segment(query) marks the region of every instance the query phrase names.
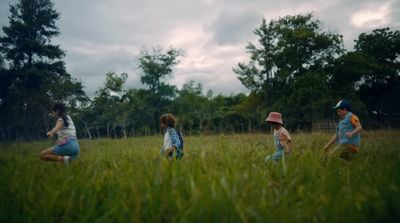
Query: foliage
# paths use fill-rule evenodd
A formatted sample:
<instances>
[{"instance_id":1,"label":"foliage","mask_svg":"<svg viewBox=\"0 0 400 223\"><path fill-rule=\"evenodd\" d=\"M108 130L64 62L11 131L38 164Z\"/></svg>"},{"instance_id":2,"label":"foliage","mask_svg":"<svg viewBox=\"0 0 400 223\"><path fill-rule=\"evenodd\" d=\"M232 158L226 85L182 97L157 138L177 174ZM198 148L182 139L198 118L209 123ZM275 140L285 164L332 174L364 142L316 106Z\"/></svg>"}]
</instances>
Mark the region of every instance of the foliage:
<instances>
[{"instance_id":1,"label":"foliage","mask_svg":"<svg viewBox=\"0 0 400 223\"><path fill-rule=\"evenodd\" d=\"M400 56L400 31L392 31L388 28L384 28L374 30L370 33L364 33L360 34L354 47L355 51L347 53L338 59L334 64L330 83L335 93L339 97L346 97L358 104L365 109L364 115L369 122L376 121L379 125L388 126L392 125L398 126L400 122L400 104L396 98L400 91L400 64L399 60Z\"/></svg>"},{"instance_id":2,"label":"foliage","mask_svg":"<svg viewBox=\"0 0 400 223\"><path fill-rule=\"evenodd\" d=\"M142 72L141 81L148 89L150 94L150 99L149 103L154 110L153 115L154 119L153 119L151 124L155 129L159 124L159 117L162 110L164 110L169 101L175 96L175 87L165 83L166 79L171 76L174 66L178 64L178 57L183 55L183 51L171 47L164 52L164 49L161 47L154 47L150 50L143 49L138 57L139 68Z\"/></svg>"},{"instance_id":3,"label":"foliage","mask_svg":"<svg viewBox=\"0 0 400 223\"><path fill-rule=\"evenodd\" d=\"M358 93L360 98L366 106L368 112L375 114L375 118L379 121L385 121L394 124L395 118L397 118L397 123L400 124L400 104L397 99L400 92L400 30L392 31L388 28L387 28L373 30L371 34L362 33L356 42L355 48L356 52L360 52L367 61L366 72L364 72L359 80L359 86Z\"/></svg>"},{"instance_id":4,"label":"foliage","mask_svg":"<svg viewBox=\"0 0 400 223\"><path fill-rule=\"evenodd\" d=\"M355 42L354 51L346 52L343 47L342 35L322 30L320 21L310 14L287 16L269 21L263 19L259 27L253 30L258 42L248 44L246 51L249 56L249 62L240 62L233 70L241 82L250 90L249 94L214 95L212 91L205 93L202 84L189 80L180 89L168 82L185 51L172 47L164 48L159 46L141 50L136 59L141 81L143 88L131 89L126 88L129 74L110 72L106 74L106 80L92 98L88 99L84 92L82 83L72 77L66 70L62 58L66 55L60 46L52 44L51 39L60 34L56 24L61 14L53 10L54 4L49 0L19 0L17 4L10 6L10 25L3 28L5 36L0 37L0 139L36 139L44 137L46 132L52 125L47 115L49 109L54 102L65 102L77 128L78 136L91 138L110 137L114 138L131 136L152 135L160 133L159 116L163 113L172 113L178 117L178 127L189 135L202 134L241 132L259 132L269 130L264 121L267 114L272 111L278 111L283 114L284 124L288 129L310 130L315 123L330 122L336 117L330 108L340 99L347 99L351 101L355 113L360 117L364 127L371 128L384 126L395 127L400 126L400 104L396 98L400 91L399 63L400 41L400 31L387 28L376 29L369 33L362 33Z\"/></svg>"},{"instance_id":5,"label":"foliage","mask_svg":"<svg viewBox=\"0 0 400 223\"><path fill-rule=\"evenodd\" d=\"M59 18L59 13L53 9L53 3L49 0L21 0L14 5L10 5L10 22L9 26L4 26L3 29L5 36L0 37L0 52L3 64L1 71L1 78L2 86L0 110L2 127L0 130L2 134L15 134L15 138L40 138L47 129L49 122L47 118L48 110L54 102L63 101L73 107L77 105L80 101L85 101L86 97L81 83L73 78L66 72L64 62L60 59L66 54L60 47L51 43L51 38L60 35L55 23Z\"/></svg>"},{"instance_id":6,"label":"foliage","mask_svg":"<svg viewBox=\"0 0 400 223\"><path fill-rule=\"evenodd\" d=\"M337 34L324 32L320 30L320 21L314 20L311 14L305 15L288 16L275 20L271 20L268 24L264 18L262 24L253 32L258 38L258 45L251 43L246 48L247 52L250 56L250 62L247 64L240 62L234 71L245 86L254 92L259 92L264 95L260 106L268 106L269 110L277 110L292 117L288 121L288 125L293 127L298 126L302 128L308 128L315 119L313 116L319 116L322 114L313 114L322 108L326 105L330 98L321 98L322 95L327 97L331 94L327 84L327 70L331 65L335 58L343 53L342 37ZM311 116L307 113L313 113Z\"/></svg>"}]
</instances>

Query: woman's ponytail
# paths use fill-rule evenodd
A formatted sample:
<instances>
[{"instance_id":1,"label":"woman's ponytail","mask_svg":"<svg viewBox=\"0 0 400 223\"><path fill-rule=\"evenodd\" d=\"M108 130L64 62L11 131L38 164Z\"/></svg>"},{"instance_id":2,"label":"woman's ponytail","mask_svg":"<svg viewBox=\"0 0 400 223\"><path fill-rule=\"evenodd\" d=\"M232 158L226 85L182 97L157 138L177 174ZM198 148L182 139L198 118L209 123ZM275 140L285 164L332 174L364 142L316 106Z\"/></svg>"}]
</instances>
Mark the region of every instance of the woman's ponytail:
<instances>
[{"instance_id":1,"label":"woman's ponytail","mask_svg":"<svg viewBox=\"0 0 400 223\"><path fill-rule=\"evenodd\" d=\"M61 103L58 103L53 106L52 111L56 112L59 117L63 120L65 128L69 126L68 119L66 115L66 107L65 105Z\"/></svg>"}]
</instances>

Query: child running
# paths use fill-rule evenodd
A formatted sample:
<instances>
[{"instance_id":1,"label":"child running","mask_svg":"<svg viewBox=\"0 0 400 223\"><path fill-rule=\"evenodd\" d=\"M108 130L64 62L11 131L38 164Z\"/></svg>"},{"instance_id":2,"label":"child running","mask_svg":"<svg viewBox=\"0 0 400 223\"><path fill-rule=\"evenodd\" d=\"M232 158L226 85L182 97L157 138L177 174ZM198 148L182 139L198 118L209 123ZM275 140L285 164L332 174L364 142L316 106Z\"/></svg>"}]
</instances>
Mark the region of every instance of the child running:
<instances>
[{"instance_id":1,"label":"child running","mask_svg":"<svg viewBox=\"0 0 400 223\"><path fill-rule=\"evenodd\" d=\"M182 158L183 154L183 142L182 137L180 134L180 132L175 129L176 123L176 118L171 114L164 114L160 116L160 127L165 130L163 145L161 149L161 154L166 156L169 160L173 160L175 154L176 159L178 159Z\"/></svg>"},{"instance_id":2,"label":"child running","mask_svg":"<svg viewBox=\"0 0 400 223\"><path fill-rule=\"evenodd\" d=\"M360 133L362 129L362 126L357 116L351 112L352 108L350 103L345 100L341 100L331 109L335 110L340 119L337 126L336 132L329 141L324 147L324 151L327 152L329 157L340 157L347 161L351 161L352 157L359 152L360 140ZM336 142L336 146L330 151L330 147Z\"/></svg>"},{"instance_id":3,"label":"child running","mask_svg":"<svg viewBox=\"0 0 400 223\"><path fill-rule=\"evenodd\" d=\"M292 149L291 140L291 138L289 132L282 126L283 124L282 117L281 113L277 112L270 112L266 120L265 121L273 126L274 129L273 134L273 138L276 150L272 155L268 155L265 159L265 162L271 161L279 161L286 154L290 154Z\"/></svg>"}]
</instances>

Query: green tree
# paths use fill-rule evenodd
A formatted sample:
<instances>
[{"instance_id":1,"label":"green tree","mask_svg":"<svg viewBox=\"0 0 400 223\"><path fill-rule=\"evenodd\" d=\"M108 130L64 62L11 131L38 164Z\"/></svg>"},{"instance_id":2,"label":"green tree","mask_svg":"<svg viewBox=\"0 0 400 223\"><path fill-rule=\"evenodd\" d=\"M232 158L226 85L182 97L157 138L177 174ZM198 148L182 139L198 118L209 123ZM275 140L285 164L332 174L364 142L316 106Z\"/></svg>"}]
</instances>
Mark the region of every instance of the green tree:
<instances>
[{"instance_id":1,"label":"green tree","mask_svg":"<svg viewBox=\"0 0 400 223\"><path fill-rule=\"evenodd\" d=\"M151 103L151 96L148 90L142 89L129 89L124 96L124 102L126 102L126 110L128 113L128 121L129 131L133 136L138 135L150 135L152 127L153 119L154 108L148 105Z\"/></svg>"},{"instance_id":2,"label":"green tree","mask_svg":"<svg viewBox=\"0 0 400 223\"><path fill-rule=\"evenodd\" d=\"M96 117L94 125L97 129L96 128L96 132L98 132L98 128L105 129L106 135L109 137L115 137L119 136L116 130L117 126L122 126L124 136L126 136L126 128L125 130L128 115L124 99L125 92L123 89L123 84L126 82L127 76L126 72L119 75L113 72L106 73L106 79L103 87L96 91L96 95L93 100L92 116Z\"/></svg>"},{"instance_id":3,"label":"green tree","mask_svg":"<svg viewBox=\"0 0 400 223\"><path fill-rule=\"evenodd\" d=\"M3 26L4 36L0 38L0 52L1 56L4 60L5 67L2 72L1 78L7 90L3 90L1 99L0 110L3 129L7 129L6 132L15 132L14 137L40 137L40 134L46 131L48 120L47 116L49 107L56 101L63 101L72 106L76 105L78 101L86 100L86 96L83 91L83 87L80 82L72 78L66 71L64 62L61 60L65 53L60 47L51 43L51 39L60 34L54 22L59 19L59 13L53 9L54 5L50 0L21 0L14 5L10 5L10 22L9 26Z\"/></svg>"},{"instance_id":4,"label":"green tree","mask_svg":"<svg viewBox=\"0 0 400 223\"><path fill-rule=\"evenodd\" d=\"M289 125L296 127L309 127L314 119L319 119L320 117L307 116L307 113L314 114L320 112L321 106L325 106L328 100L326 98L331 95L328 84L328 68L331 67L334 60L343 53L342 37L334 33L325 32L320 29L320 21L314 20L312 14L288 16L275 20L271 20L268 24L264 18L262 24L253 32L258 38L258 44L251 43L246 47L246 51L250 56L250 62L246 63L240 63L233 70L244 85L254 93L262 95L262 104L259 106L267 106L269 111L274 110L280 111L289 117ZM304 88L307 88L307 93L300 94Z\"/></svg>"},{"instance_id":5,"label":"green tree","mask_svg":"<svg viewBox=\"0 0 400 223\"><path fill-rule=\"evenodd\" d=\"M392 31L389 28L375 29L371 34L362 33L356 42L355 50L364 54L368 58L369 64L368 72L364 73L360 81L359 94L360 98L366 106L368 111L379 124L389 126L392 124L400 126L400 103L397 98L400 93L400 30Z\"/></svg>"},{"instance_id":6,"label":"green tree","mask_svg":"<svg viewBox=\"0 0 400 223\"><path fill-rule=\"evenodd\" d=\"M143 49L140 54L138 58L139 68L142 72L141 81L147 88L150 94L150 105L153 111L153 121L152 125L155 129L159 129L159 117L161 112L173 98L175 95L176 87L165 83L172 75L173 69L179 62L178 57L183 55L183 51L171 47L166 50L160 47L155 47L150 50Z\"/></svg>"},{"instance_id":7,"label":"green tree","mask_svg":"<svg viewBox=\"0 0 400 223\"><path fill-rule=\"evenodd\" d=\"M374 30L370 33L364 33L360 34L354 47L354 52L350 52L338 59L335 65L334 73L332 73L331 84L335 90L337 95L342 97L344 92L355 92L351 94L355 101L360 100L365 107L367 111L368 116L375 120L381 125L390 125L390 123L400 125L400 104L396 98L400 93L400 31L392 31L388 28L384 28Z\"/></svg>"},{"instance_id":8,"label":"green tree","mask_svg":"<svg viewBox=\"0 0 400 223\"><path fill-rule=\"evenodd\" d=\"M174 104L176 108L176 114L179 118L179 124L186 130L187 130L189 135L196 132L203 132L205 126L207 122L210 118L209 105L210 103L208 98L202 94L203 88L201 84L199 83L196 84L193 80L189 82L184 84L181 90L178 91L179 96L174 99Z\"/></svg>"}]
</instances>

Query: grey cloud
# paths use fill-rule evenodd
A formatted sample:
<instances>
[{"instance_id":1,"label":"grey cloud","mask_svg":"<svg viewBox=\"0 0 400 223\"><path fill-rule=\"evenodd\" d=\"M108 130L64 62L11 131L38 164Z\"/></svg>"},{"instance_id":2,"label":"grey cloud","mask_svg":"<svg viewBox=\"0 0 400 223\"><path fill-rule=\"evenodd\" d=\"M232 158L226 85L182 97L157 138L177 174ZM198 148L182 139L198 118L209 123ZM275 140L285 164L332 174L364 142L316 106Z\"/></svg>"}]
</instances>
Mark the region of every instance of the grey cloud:
<instances>
[{"instance_id":1,"label":"grey cloud","mask_svg":"<svg viewBox=\"0 0 400 223\"><path fill-rule=\"evenodd\" d=\"M345 44L348 49L352 49L355 40L361 32L371 32L371 28L354 27L351 23L351 15L370 4L380 4L387 1L367 0L311 0L282 0L278 1L266 0L189 0L185 1L177 0L162 1L158 0L113 0L102 1L96 0L53 0L56 10L61 13L60 20L56 23L62 34L53 41L68 53L64 59L69 73L74 77L82 80L88 94L92 96L96 90L104 84L106 72L128 73L128 80L125 87L142 87L140 81L140 72L136 69L135 58L141 47L160 45L166 47L170 45L169 41L191 38L196 41L184 43L188 50L188 61L194 61L180 70L176 69L173 77L170 82L182 84L191 80L202 83L205 90L210 89L217 93L231 94L229 93L247 92L231 69L244 59L246 42L254 40L253 30L259 26L263 16L268 20L294 14L314 12L315 18L323 22L325 30L329 30L343 35ZM400 26L400 2L395 0L386 0L392 2L391 12L392 20L387 26L398 30ZM18 0L0 0L0 25L8 25L9 4ZM177 30L187 31L186 28L194 26L195 34L200 33L200 37L171 37L172 31ZM205 27L201 31L196 27ZM240 50L225 50L232 48Z\"/></svg>"},{"instance_id":2,"label":"grey cloud","mask_svg":"<svg viewBox=\"0 0 400 223\"><path fill-rule=\"evenodd\" d=\"M377 28L381 28L385 26L372 28L354 27L351 23L351 16L356 12L363 9L368 6L373 5L381 5L387 2L392 2L391 13L393 20L391 24L387 24L387 26L393 29L400 29L400 3L392 0L383 1L369 0L358 0L350 2L346 0L330 1L329 7L324 8L319 11L315 12L315 17L322 21L326 28L339 34L343 35L344 45L349 50L353 50L354 44L354 40L358 39L359 35L364 32L368 33Z\"/></svg>"},{"instance_id":3,"label":"grey cloud","mask_svg":"<svg viewBox=\"0 0 400 223\"><path fill-rule=\"evenodd\" d=\"M252 32L261 21L263 17L262 14L256 11L249 11L229 12L225 12L220 13L213 23L210 28L214 34L214 38L217 43L221 45L228 44L235 44L241 42L246 42L249 38Z\"/></svg>"},{"instance_id":4,"label":"grey cloud","mask_svg":"<svg viewBox=\"0 0 400 223\"><path fill-rule=\"evenodd\" d=\"M193 71L194 72L187 72L184 74L178 74L185 79L184 83L187 83L192 80L196 83L201 83L203 87L204 94L209 90L213 90L214 94L219 94L223 93L226 94L230 94L247 93L248 91L234 75L226 75L215 72L209 72L205 73Z\"/></svg>"}]
</instances>

